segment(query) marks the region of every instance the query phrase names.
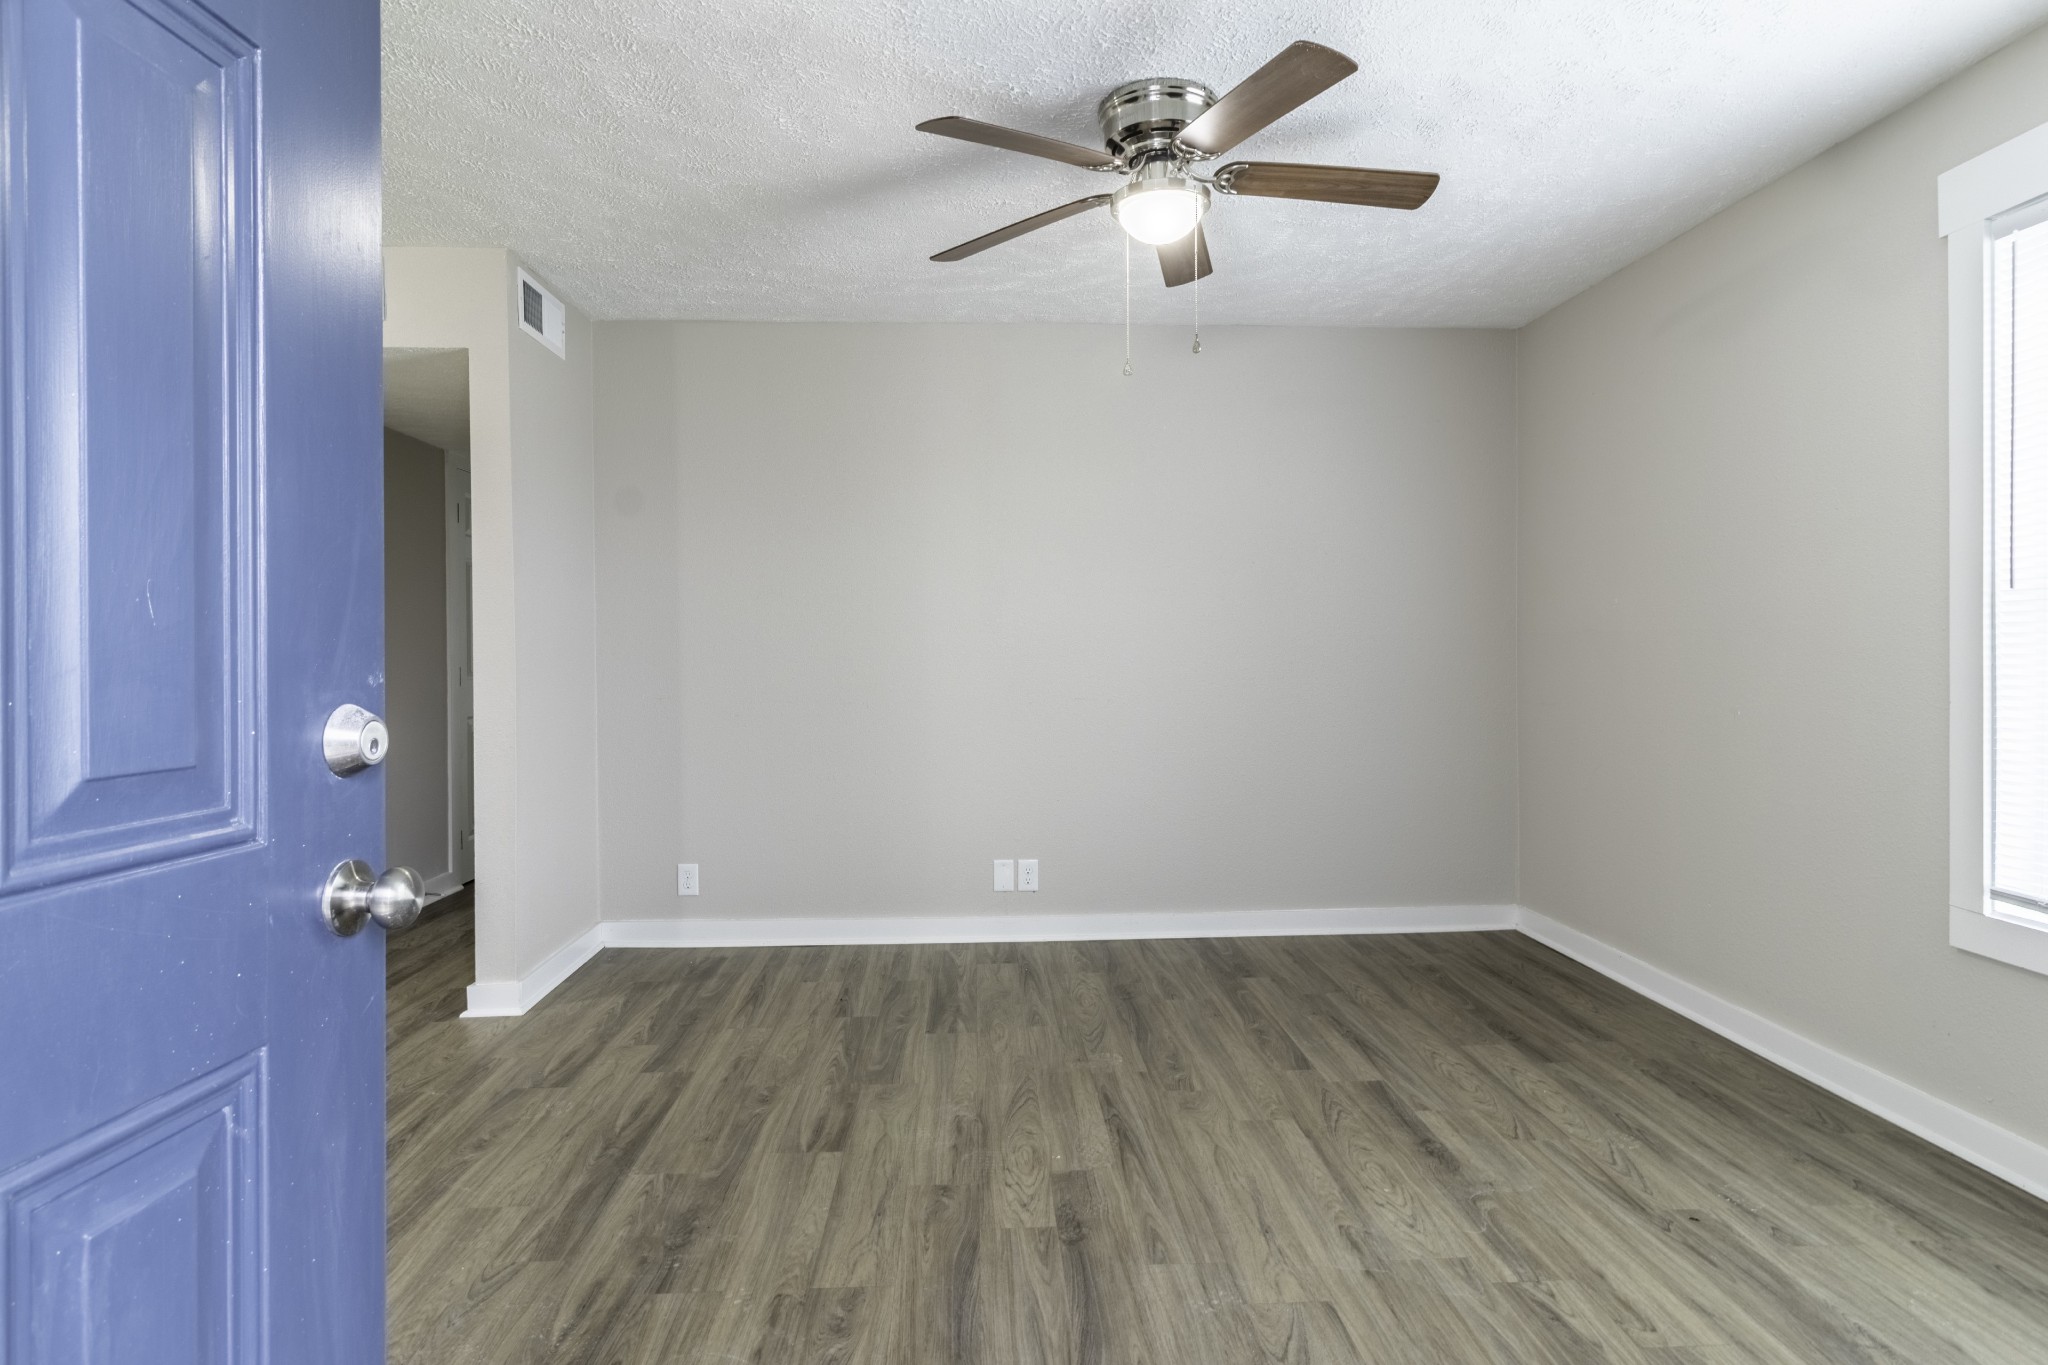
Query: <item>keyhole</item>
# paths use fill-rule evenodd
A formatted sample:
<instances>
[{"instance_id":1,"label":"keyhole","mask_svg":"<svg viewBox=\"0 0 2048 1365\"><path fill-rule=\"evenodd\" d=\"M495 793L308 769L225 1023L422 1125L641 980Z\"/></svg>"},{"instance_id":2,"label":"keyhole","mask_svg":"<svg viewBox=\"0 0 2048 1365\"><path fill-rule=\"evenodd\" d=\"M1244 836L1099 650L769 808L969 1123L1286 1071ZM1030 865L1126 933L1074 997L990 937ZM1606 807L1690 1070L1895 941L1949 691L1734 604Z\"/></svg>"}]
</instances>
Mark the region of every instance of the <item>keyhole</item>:
<instances>
[{"instance_id":1,"label":"keyhole","mask_svg":"<svg viewBox=\"0 0 2048 1365\"><path fill-rule=\"evenodd\" d=\"M378 741L374 736L368 740L366 749L367 755L374 760L378 755L380 746Z\"/></svg>"}]
</instances>

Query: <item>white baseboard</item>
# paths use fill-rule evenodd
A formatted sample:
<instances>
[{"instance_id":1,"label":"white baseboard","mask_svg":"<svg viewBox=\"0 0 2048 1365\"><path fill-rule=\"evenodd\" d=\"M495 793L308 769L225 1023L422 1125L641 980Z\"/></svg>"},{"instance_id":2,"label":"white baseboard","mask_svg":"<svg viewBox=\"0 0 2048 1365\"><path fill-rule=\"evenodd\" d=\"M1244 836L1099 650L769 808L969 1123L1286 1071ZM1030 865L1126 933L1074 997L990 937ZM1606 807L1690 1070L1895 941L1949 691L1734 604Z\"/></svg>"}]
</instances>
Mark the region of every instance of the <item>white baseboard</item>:
<instances>
[{"instance_id":1,"label":"white baseboard","mask_svg":"<svg viewBox=\"0 0 2048 1365\"><path fill-rule=\"evenodd\" d=\"M620 920L605 923L607 947L730 947L1123 940L1216 937L1304 936L1463 931L1513 928L1517 913L1514 906L1442 906L1224 911L952 915L926 916Z\"/></svg>"},{"instance_id":2,"label":"white baseboard","mask_svg":"<svg viewBox=\"0 0 2048 1365\"><path fill-rule=\"evenodd\" d=\"M2036 1143L1835 1050L1540 913L1523 908L1520 913L1519 931L1641 994L1664 1005L1757 1054L2038 1197L2048 1200L2048 1148Z\"/></svg>"},{"instance_id":3,"label":"white baseboard","mask_svg":"<svg viewBox=\"0 0 2048 1365\"><path fill-rule=\"evenodd\" d=\"M1079 941L1160 938L1341 935L1499 930L1515 927L1516 906L1389 907L1287 910L864 917L805 917L605 921L569 943L523 979L479 981L469 986L467 1018L523 1015L602 948L687 947L705 948L973 942Z\"/></svg>"},{"instance_id":4,"label":"white baseboard","mask_svg":"<svg viewBox=\"0 0 2048 1365\"><path fill-rule=\"evenodd\" d=\"M424 884L424 890L429 904L464 888L466 881L459 872L447 872L428 879Z\"/></svg>"},{"instance_id":5,"label":"white baseboard","mask_svg":"<svg viewBox=\"0 0 2048 1365\"><path fill-rule=\"evenodd\" d=\"M605 947L605 925L600 922L552 954L523 979L479 981L467 987L467 1007L461 1018L518 1016L524 1014Z\"/></svg>"}]
</instances>

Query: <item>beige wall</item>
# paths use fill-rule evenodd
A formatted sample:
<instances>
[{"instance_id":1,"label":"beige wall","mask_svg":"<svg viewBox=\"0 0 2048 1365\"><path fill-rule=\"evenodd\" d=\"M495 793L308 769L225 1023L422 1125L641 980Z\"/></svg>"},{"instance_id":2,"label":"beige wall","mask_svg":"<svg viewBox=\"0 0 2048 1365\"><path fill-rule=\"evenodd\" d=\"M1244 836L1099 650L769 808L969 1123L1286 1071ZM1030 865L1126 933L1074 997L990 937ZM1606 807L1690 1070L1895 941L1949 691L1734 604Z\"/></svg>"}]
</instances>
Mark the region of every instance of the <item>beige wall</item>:
<instances>
[{"instance_id":1,"label":"beige wall","mask_svg":"<svg viewBox=\"0 0 2048 1365\"><path fill-rule=\"evenodd\" d=\"M513 301L516 264L507 251L487 248L388 248L386 346L469 349L474 578L472 595L476 733L477 971L479 983L513 983L597 922L597 862L593 605L594 545L591 328L581 313L569 307L566 361L518 329Z\"/></svg>"},{"instance_id":2,"label":"beige wall","mask_svg":"<svg viewBox=\"0 0 2048 1365\"><path fill-rule=\"evenodd\" d=\"M1532 324L1520 338L1522 893L1527 905L2039 1142L2048 1137L2048 980L1949 948L1947 940L1946 257L1935 230L1935 176L2048 118L2048 33L2036 33Z\"/></svg>"},{"instance_id":3,"label":"beige wall","mask_svg":"<svg viewBox=\"0 0 2048 1365\"><path fill-rule=\"evenodd\" d=\"M429 881L450 872L448 779L447 646L447 595L444 453L439 449L389 429L384 432L385 717L394 739L383 769L386 794L386 862L413 867Z\"/></svg>"},{"instance_id":4,"label":"beige wall","mask_svg":"<svg viewBox=\"0 0 2048 1365\"><path fill-rule=\"evenodd\" d=\"M604 912L613 918L1503 904L1514 895L1512 338L1506 333L1214 329L1196 359L1182 330L1140 333L1137 378L1123 378L1120 328L1007 326L603 324L598 328L599 632ZM1044 889L1035 896L990 891L992 858L1040 858ZM702 897L676 897L675 863L701 863Z\"/></svg>"}]
</instances>

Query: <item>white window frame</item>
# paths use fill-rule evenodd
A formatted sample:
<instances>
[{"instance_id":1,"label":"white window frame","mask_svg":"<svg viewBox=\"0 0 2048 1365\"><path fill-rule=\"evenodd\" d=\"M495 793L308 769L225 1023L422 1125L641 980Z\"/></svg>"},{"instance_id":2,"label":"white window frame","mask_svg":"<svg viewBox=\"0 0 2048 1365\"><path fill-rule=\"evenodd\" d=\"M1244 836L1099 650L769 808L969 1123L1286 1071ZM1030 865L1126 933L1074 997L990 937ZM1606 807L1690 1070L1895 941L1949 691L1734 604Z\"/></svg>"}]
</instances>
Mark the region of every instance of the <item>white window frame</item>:
<instances>
[{"instance_id":1,"label":"white window frame","mask_svg":"<svg viewBox=\"0 0 2048 1365\"><path fill-rule=\"evenodd\" d=\"M1989 507L1987 382L1989 345L1985 322L1990 288L1990 247L1993 221L2048 195L2048 124L1985 153L1938 177L1939 232L1948 242L1949 300L1950 603L1950 943L1955 947L2048 975L2048 917L1993 903L1989 894L1988 763L1987 572Z\"/></svg>"}]
</instances>

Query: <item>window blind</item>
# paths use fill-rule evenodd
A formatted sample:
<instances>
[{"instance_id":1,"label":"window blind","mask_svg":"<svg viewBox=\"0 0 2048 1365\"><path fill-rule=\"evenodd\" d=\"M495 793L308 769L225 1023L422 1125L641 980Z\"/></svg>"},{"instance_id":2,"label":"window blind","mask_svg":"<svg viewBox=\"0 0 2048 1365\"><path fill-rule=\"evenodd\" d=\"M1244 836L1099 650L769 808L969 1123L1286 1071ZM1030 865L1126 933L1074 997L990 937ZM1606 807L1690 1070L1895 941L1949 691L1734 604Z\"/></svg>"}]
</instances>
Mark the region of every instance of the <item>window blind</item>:
<instances>
[{"instance_id":1,"label":"window blind","mask_svg":"<svg viewBox=\"0 0 2048 1365\"><path fill-rule=\"evenodd\" d=\"M2048 206L2017 214L2017 226L1993 239L1988 319L1990 478L1990 639L1991 895L2034 911L2048 912Z\"/></svg>"}]
</instances>

